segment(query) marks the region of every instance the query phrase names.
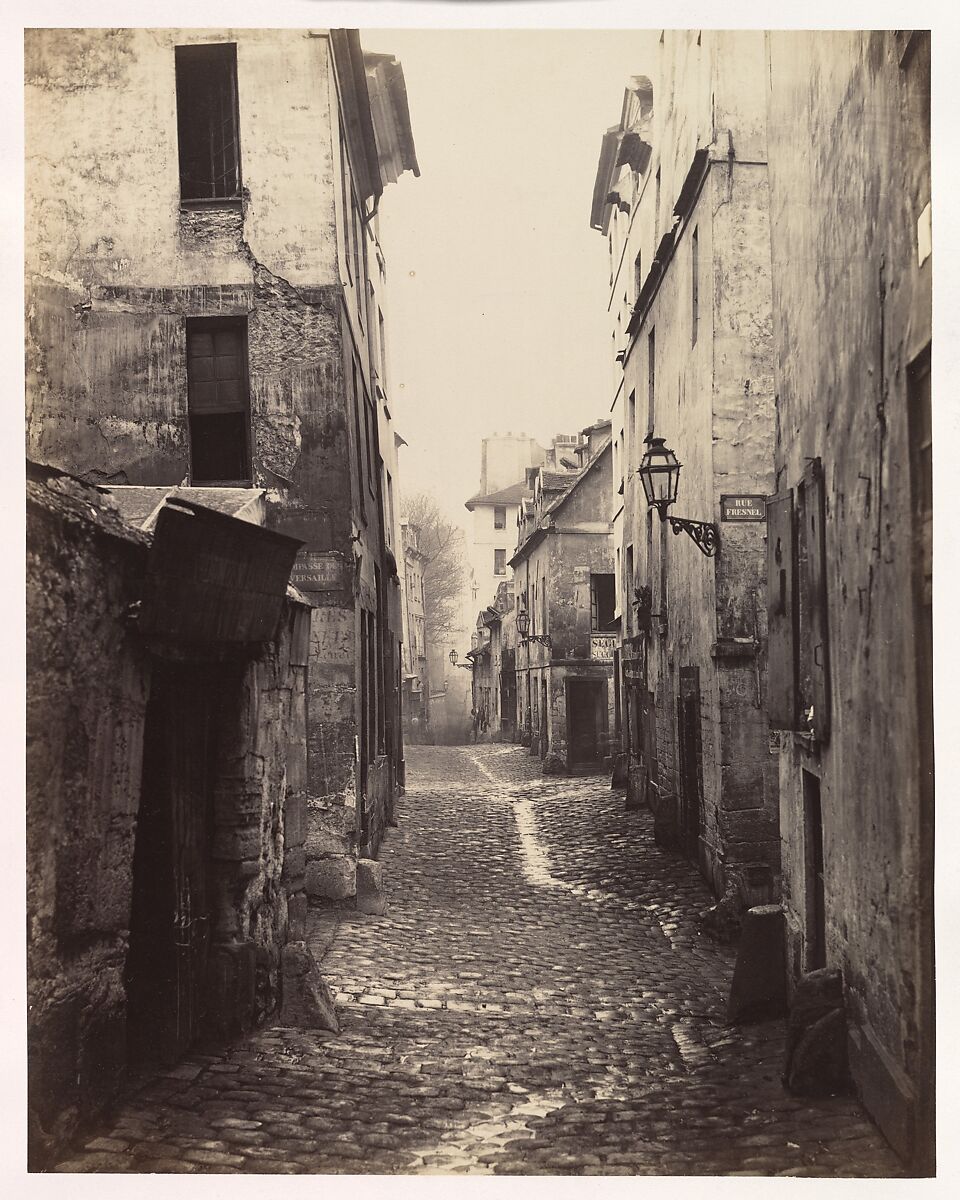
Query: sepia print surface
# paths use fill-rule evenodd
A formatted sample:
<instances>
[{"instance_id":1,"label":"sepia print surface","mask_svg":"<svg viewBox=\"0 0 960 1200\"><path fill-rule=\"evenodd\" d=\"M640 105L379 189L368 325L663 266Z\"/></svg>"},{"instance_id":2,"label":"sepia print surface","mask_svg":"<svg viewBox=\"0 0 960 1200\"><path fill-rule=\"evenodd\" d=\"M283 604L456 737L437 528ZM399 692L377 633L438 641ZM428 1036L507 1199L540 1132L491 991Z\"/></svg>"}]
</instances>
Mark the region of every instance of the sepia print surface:
<instances>
[{"instance_id":1,"label":"sepia print surface","mask_svg":"<svg viewBox=\"0 0 960 1200\"><path fill-rule=\"evenodd\" d=\"M934 1174L930 39L928 31L198 29L88 28L25 31L28 776L29 1170L66 1172L903 1177Z\"/></svg>"}]
</instances>

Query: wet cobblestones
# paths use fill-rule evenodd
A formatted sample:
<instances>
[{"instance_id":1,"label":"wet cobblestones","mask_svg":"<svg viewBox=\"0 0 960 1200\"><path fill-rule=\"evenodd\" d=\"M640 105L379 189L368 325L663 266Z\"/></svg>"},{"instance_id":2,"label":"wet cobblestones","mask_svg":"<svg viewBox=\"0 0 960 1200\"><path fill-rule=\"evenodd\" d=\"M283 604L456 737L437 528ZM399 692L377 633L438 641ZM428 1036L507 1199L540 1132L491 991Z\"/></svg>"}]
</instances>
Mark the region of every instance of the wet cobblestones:
<instances>
[{"instance_id":1,"label":"wet cobblestones","mask_svg":"<svg viewBox=\"0 0 960 1200\"><path fill-rule=\"evenodd\" d=\"M341 1012L342 1034L262 1029L221 1054L196 1054L130 1096L103 1128L57 1170L110 1171L673 1175L734 1174L884 1177L900 1174L897 1161L852 1097L810 1102L787 1096L779 1083L785 1027L778 1021L739 1029L722 1024L734 953L698 935L695 918L711 896L691 866L654 846L649 813L627 813L604 777L540 779L538 762L517 746L484 745L463 748L413 747L408 752L408 791L382 853L390 910L380 918L327 908L311 912L312 939Z\"/></svg>"}]
</instances>

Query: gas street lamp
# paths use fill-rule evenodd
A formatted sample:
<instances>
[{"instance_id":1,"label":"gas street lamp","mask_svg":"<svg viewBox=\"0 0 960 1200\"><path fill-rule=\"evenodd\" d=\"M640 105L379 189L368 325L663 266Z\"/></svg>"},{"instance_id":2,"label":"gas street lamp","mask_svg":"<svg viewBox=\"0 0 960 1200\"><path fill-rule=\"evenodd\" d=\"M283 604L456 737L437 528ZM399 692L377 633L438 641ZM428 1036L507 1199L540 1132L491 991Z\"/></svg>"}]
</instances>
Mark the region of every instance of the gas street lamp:
<instances>
[{"instance_id":1,"label":"gas street lamp","mask_svg":"<svg viewBox=\"0 0 960 1200\"><path fill-rule=\"evenodd\" d=\"M522 643L540 643L552 649L552 643L549 635L529 635L530 622L530 618L525 608L521 608L517 615L516 622L517 629Z\"/></svg>"},{"instance_id":2,"label":"gas street lamp","mask_svg":"<svg viewBox=\"0 0 960 1200\"><path fill-rule=\"evenodd\" d=\"M463 669L473 670L473 663L459 664L458 660L459 656L455 648L450 650L448 657L451 665L455 667L459 666Z\"/></svg>"},{"instance_id":3,"label":"gas street lamp","mask_svg":"<svg viewBox=\"0 0 960 1200\"><path fill-rule=\"evenodd\" d=\"M683 531L691 537L705 556L712 557L719 549L719 529L715 523L694 521L669 514L666 510L676 501L681 465L673 451L665 446L665 439L656 437L651 432L644 440L647 447L638 469L647 503L658 511L662 521L669 520L672 531L676 535Z\"/></svg>"}]
</instances>

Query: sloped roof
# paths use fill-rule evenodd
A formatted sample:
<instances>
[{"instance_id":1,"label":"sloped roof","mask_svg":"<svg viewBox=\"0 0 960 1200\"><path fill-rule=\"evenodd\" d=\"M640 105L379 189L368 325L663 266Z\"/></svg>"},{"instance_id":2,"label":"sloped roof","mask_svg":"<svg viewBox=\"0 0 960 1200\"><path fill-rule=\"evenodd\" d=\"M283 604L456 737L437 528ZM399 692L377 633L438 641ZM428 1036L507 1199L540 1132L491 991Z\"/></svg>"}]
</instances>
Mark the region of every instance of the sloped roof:
<instances>
[{"instance_id":1,"label":"sloped roof","mask_svg":"<svg viewBox=\"0 0 960 1200\"><path fill-rule=\"evenodd\" d=\"M180 499L253 524L262 525L264 521L264 489L221 487L149 486L126 485L100 485L99 490L110 496L126 522L139 529L150 530L155 525L157 512L167 499Z\"/></svg>"},{"instance_id":2,"label":"sloped roof","mask_svg":"<svg viewBox=\"0 0 960 1200\"><path fill-rule=\"evenodd\" d=\"M523 558L545 535L544 518L558 511L605 454L611 449L612 437L607 437L586 465L577 473L571 473L566 476L567 486L544 507L540 519L535 527L520 545L508 563L512 566Z\"/></svg>"},{"instance_id":3,"label":"sloped roof","mask_svg":"<svg viewBox=\"0 0 960 1200\"><path fill-rule=\"evenodd\" d=\"M500 506L513 505L519 505L523 499L532 495L532 490L526 486L526 481L522 480L496 492L486 494L478 493L465 502L465 506L470 512L478 505Z\"/></svg>"}]
</instances>

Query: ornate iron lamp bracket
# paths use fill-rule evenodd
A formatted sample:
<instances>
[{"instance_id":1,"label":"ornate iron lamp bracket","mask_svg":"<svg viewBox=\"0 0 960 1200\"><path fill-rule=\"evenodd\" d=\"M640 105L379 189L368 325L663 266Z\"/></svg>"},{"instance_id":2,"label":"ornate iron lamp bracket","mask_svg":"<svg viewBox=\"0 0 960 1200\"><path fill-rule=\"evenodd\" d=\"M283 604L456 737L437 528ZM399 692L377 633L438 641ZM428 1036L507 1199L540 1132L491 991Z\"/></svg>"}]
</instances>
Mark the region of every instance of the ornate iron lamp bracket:
<instances>
[{"instance_id":1,"label":"ornate iron lamp bracket","mask_svg":"<svg viewBox=\"0 0 960 1200\"><path fill-rule=\"evenodd\" d=\"M712 557L719 551L719 529L715 523L693 521L667 514L671 529L676 536L682 531L688 534L703 554L708 557Z\"/></svg>"}]
</instances>

